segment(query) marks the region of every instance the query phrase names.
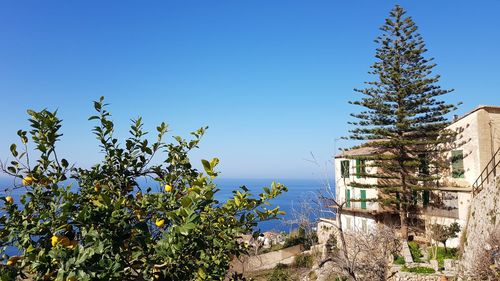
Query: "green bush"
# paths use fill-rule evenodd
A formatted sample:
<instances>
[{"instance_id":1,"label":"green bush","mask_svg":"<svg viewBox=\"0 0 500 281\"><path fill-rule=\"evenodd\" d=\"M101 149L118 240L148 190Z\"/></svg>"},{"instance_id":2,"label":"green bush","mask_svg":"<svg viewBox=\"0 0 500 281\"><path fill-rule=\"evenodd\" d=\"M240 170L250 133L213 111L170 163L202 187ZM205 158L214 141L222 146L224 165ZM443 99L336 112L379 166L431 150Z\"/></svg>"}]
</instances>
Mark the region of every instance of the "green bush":
<instances>
[{"instance_id":1,"label":"green bush","mask_svg":"<svg viewBox=\"0 0 500 281\"><path fill-rule=\"evenodd\" d=\"M394 257L394 262L392 263L400 265L404 265L405 263L404 257L398 255Z\"/></svg>"},{"instance_id":2,"label":"green bush","mask_svg":"<svg viewBox=\"0 0 500 281\"><path fill-rule=\"evenodd\" d=\"M270 281L292 281L294 280L291 275L287 269L288 268L275 267L271 275L267 280Z\"/></svg>"},{"instance_id":3,"label":"green bush","mask_svg":"<svg viewBox=\"0 0 500 281\"><path fill-rule=\"evenodd\" d=\"M204 172L199 171L191 164L188 154L197 147L206 127L192 133L192 138L188 140L176 136L170 144L163 140L168 128L165 123L160 124L152 138L148 138L140 118L132 121L129 138L115 139L115 126L102 98L93 104L97 114L88 118L96 123L93 132L97 139L103 160L90 167L76 167L56 153L56 145L62 135L60 129L62 124L55 111L28 111L31 127L28 131L18 130L19 144L10 145L12 158L5 172L15 178L13 189L20 193L20 199L0 195L0 245L0 262L6 265L0 267L0 277L4 280L16 275L18 280L96 280L225 280L232 259L247 253L247 247L237 239L243 233L252 233L258 222L275 218L282 213L279 208L267 209L268 202L286 190L284 186L274 183L260 194L252 196L246 186L234 191L228 201L220 202L214 196L219 190L214 181L218 174L215 169L219 159L202 160ZM7 247L17 248L18 255L9 257L4 253ZM76 187L66 180L70 177L76 181Z\"/></svg>"},{"instance_id":4,"label":"green bush","mask_svg":"<svg viewBox=\"0 0 500 281\"><path fill-rule=\"evenodd\" d=\"M401 271L406 272L416 273L427 274L435 273L435 270L431 268L427 267L420 267L422 266L407 268L409 267L404 266L403 267L401 270Z\"/></svg>"},{"instance_id":5,"label":"green bush","mask_svg":"<svg viewBox=\"0 0 500 281\"><path fill-rule=\"evenodd\" d=\"M413 241L409 241L408 244L412 257L414 262L421 262L421 257L422 259L423 255L417 242Z\"/></svg>"},{"instance_id":6,"label":"green bush","mask_svg":"<svg viewBox=\"0 0 500 281\"><path fill-rule=\"evenodd\" d=\"M450 248L446 249L443 247L437 247L437 257L434 258L438 261L440 267L444 267L444 259L458 259L459 251L459 249L455 248ZM435 253L436 249L436 247L434 246L429 248L429 253ZM429 260L431 259L431 255L429 255Z\"/></svg>"},{"instance_id":7,"label":"green bush","mask_svg":"<svg viewBox=\"0 0 500 281\"><path fill-rule=\"evenodd\" d=\"M294 260L294 266L300 268L312 268L314 261L314 259L312 255L308 254L300 254L296 256Z\"/></svg>"}]
</instances>

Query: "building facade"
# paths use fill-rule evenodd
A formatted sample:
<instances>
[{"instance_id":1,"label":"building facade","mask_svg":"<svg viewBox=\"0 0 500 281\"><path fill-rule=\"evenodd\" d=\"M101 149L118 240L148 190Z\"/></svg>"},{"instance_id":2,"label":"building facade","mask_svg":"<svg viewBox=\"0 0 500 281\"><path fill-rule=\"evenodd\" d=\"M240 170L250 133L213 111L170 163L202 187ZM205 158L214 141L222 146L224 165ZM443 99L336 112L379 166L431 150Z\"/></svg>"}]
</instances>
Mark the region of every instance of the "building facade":
<instances>
[{"instance_id":1,"label":"building facade","mask_svg":"<svg viewBox=\"0 0 500 281\"><path fill-rule=\"evenodd\" d=\"M481 174L485 172L489 162L500 147L500 107L494 106L480 106L463 116L455 119L448 129L453 130L457 133L455 140L450 145L444 158L449 167L444 173L442 178L438 183L436 189L414 193L416 205L416 210L410 219L410 223L416 237L424 239L427 235L430 224L439 224L448 225L457 221L463 228L467 220L475 183L481 182ZM396 211L377 202L380 195L376 188L360 188L349 186L352 181L362 184L376 184L378 179L370 177L363 177L364 174L377 174L377 167L370 167L370 163L359 159L350 159L354 156L367 156L377 153L384 153L371 148L365 147L346 151L335 157L335 177L337 202L343 203L343 211L341 216L343 229L349 231L369 231L379 223L397 226L399 222L399 216ZM460 237L450 240L449 245L453 247L458 246Z\"/></svg>"}]
</instances>

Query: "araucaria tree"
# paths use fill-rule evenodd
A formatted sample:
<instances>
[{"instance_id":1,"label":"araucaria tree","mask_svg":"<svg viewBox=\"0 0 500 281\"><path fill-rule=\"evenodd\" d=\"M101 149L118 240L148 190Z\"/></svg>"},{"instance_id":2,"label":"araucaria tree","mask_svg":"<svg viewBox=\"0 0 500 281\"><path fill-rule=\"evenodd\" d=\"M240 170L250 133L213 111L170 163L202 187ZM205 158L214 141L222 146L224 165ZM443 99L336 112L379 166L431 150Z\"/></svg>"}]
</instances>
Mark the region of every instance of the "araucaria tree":
<instances>
[{"instance_id":1,"label":"araucaria tree","mask_svg":"<svg viewBox=\"0 0 500 281\"><path fill-rule=\"evenodd\" d=\"M355 157L378 172L362 175L378 179L374 184L368 184L359 180L351 183L351 187L370 188L377 188L379 196L378 200L387 206L391 206L399 213L402 237L408 237L408 217L415 204L417 191L433 189L442 171L443 163L439 160L447 146L442 143L448 142L453 134L444 129L450 124L446 115L456 109L456 105L447 103L439 98L452 91L443 89L437 85L440 77L431 73L434 66L433 59L423 57L426 50L424 41L411 17L405 15L405 10L398 5L393 8L381 29L382 33L375 41L379 46L375 53L376 62L372 65L369 73L376 78L372 81L366 82L367 87L354 90L364 96L360 100L349 103L363 107L361 111L352 115L356 120L351 123L355 127L350 132L350 139L365 141L361 146L369 148L369 155Z\"/></svg>"}]
</instances>

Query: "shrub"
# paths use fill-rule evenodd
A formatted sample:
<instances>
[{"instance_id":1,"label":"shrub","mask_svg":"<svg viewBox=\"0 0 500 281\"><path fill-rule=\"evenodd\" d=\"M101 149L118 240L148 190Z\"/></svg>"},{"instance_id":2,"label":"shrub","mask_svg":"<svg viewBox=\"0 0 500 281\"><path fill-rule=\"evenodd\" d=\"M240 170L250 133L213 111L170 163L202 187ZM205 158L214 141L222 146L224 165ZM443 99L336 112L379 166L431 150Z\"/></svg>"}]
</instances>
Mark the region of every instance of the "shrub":
<instances>
[{"instance_id":1,"label":"shrub","mask_svg":"<svg viewBox=\"0 0 500 281\"><path fill-rule=\"evenodd\" d=\"M294 266L300 268L312 268L314 261L314 259L312 255L308 254L300 254L296 256L294 260Z\"/></svg>"},{"instance_id":2,"label":"shrub","mask_svg":"<svg viewBox=\"0 0 500 281\"><path fill-rule=\"evenodd\" d=\"M30 132L18 130L21 146L13 144L10 148L13 159L4 171L17 179L16 187L21 194L20 199L0 197L5 203L0 208L0 255L7 265L0 267L1 279L15 275L19 279L27 279L26 273L34 280L224 280L232 259L246 253L247 249L237 238L243 233L251 233L259 221L275 218L282 213L279 208L265 209L267 202L287 190L284 186L274 183L255 198L246 187L240 187L226 202L220 202L213 197L219 190L213 181L218 174L215 169L219 159L202 160L204 173L193 168L188 156L189 152L197 147L206 127L193 132L191 141L176 136L173 143L165 143L163 139L168 127L163 123L158 126L155 141L149 142L140 117L132 121L129 138L120 141L114 137L114 126L102 98L93 104L97 114L88 119L98 121L93 131L97 138L103 157L103 161L89 168L74 167L56 153L56 144L60 137L61 122L53 111L29 111L31 126ZM7 247L15 247L19 254L10 257L4 252ZM73 188L67 180L71 176L78 185ZM160 160L152 160L156 154ZM28 150L32 146L35 152Z\"/></svg>"},{"instance_id":3,"label":"shrub","mask_svg":"<svg viewBox=\"0 0 500 281\"><path fill-rule=\"evenodd\" d=\"M294 280L289 272L286 268L281 268L275 267L271 275L267 280L270 281L292 281Z\"/></svg>"},{"instance_id":4,"label":"shrub","mask_svg":"<svg viewBox=\"0 0 500 281\"><path fill-rule=\"evenodd\" d=\"M434 246L429 248L429 252L436 253L436 257L435 258L438 262L440 267L444 267L444 259L458 259L459 250L456 248L449 248L445 250L445 248L443 247L438 247Z\"/></svg>"},{"instance_id":5,"label":"shrub","mask_svg":"<svg viewBox=\"0 0 500 281\"><path fill-rule=\"evenodd\" d=\"M405 263L404 257L397 255L398 256L394 256L394 262L392 263L400 265L404 265Z\"/></svg>"},{"instance_id":6,"label":"shrub","mask_svg":"<svg viewBox=\"0 0 500 281\"><path fill-rule=\"evenodd\" d=\"M406 272L416 273L427 274L435 273L435 270L431 268L427 267L420 267L422 266L407 268L409 267L404 266L403 267L401 270L401 271Z\"/></svg>"},{"instance_id":7,"label":"shrub","mask_svg":"<svg viewBox=\"0 0 500 281\"><path fill-rule=\"evenodd\" d=\"M423 255L417 242L413 241L409 241L408 244L412 257L414 262L421 262L421 257L422 259Z\"/></svg>"}]
</instances>

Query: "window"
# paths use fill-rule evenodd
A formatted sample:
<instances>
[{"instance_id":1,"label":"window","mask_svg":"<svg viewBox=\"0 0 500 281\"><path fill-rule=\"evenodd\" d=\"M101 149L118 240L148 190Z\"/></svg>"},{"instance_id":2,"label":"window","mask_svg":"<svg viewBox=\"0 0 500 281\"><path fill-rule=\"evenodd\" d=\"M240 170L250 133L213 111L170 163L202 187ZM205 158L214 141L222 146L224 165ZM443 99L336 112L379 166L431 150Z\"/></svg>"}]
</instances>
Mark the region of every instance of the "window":
<instances>
[{"instance_id":1,"label":"window","mask_svg":"<svg viewBox=\"0 0 500 281\"><path fill-rule=\"evenodd\" d=\"M366 173L365 164L365 160L357 159L356 160L356 177L359 178L362 176L364 176Z\"/></svg>"},{"instance_id":2,"label":"window","mask_svg":"<svg viewBox=\"0 0 500 281\"><path fill-rule=\"evenodd\" d=\"M464 172L463 155L463 151L461 150L455 150L451 152L452 173L452 178L464 178Z\"/></svg>"},{"instance_id":3,"label":"window","mask_svg":"<svg viewBox=\"0 0 500 281\"><path fill-rule=\"evenodd\" d=\"M342 160L341 163L341 174L342 178L348 178L349 176L349 160Z\"/></svg>"},{"instance_id":4,"label":"window","mask_svg":"<svg viewBox=\"0 0 500 281\"><path fill-rule=\"evenodd\" d=\"M346 189L345 192L346 207L349 208L351 207L351 205L350 190L348 189Z\"/></svg>"},{"instance_id":5,"label":"window","mask_svg":"<svg viewBox=\"0 0 500 281\"><path fill-rule=\"evenodd\" d=\"M367 208L366 201L366 190L360 190L361 204L361 209L365 209Z\"/></svg>"},{"instance_id":6,"label":"window","mask_svg":"<svg viewBox=\"0 0 500 281\"><path fill-rule=\"evenodd\" d=\"M346 226L347 230L351 230L352 226L351 225L351 219L350 217L346 217Z\"/></svg>"},{"instance_id":7,"label":"window","mask_svg":"<svg viewBox=\"0 0 500 281\"><path fill-rule=\"evenodd\" d=\"M367 225L367 221L366 219L362 219L362 231L365 233L369 232L368 231Z\"/></svg>"}]
</instances>

